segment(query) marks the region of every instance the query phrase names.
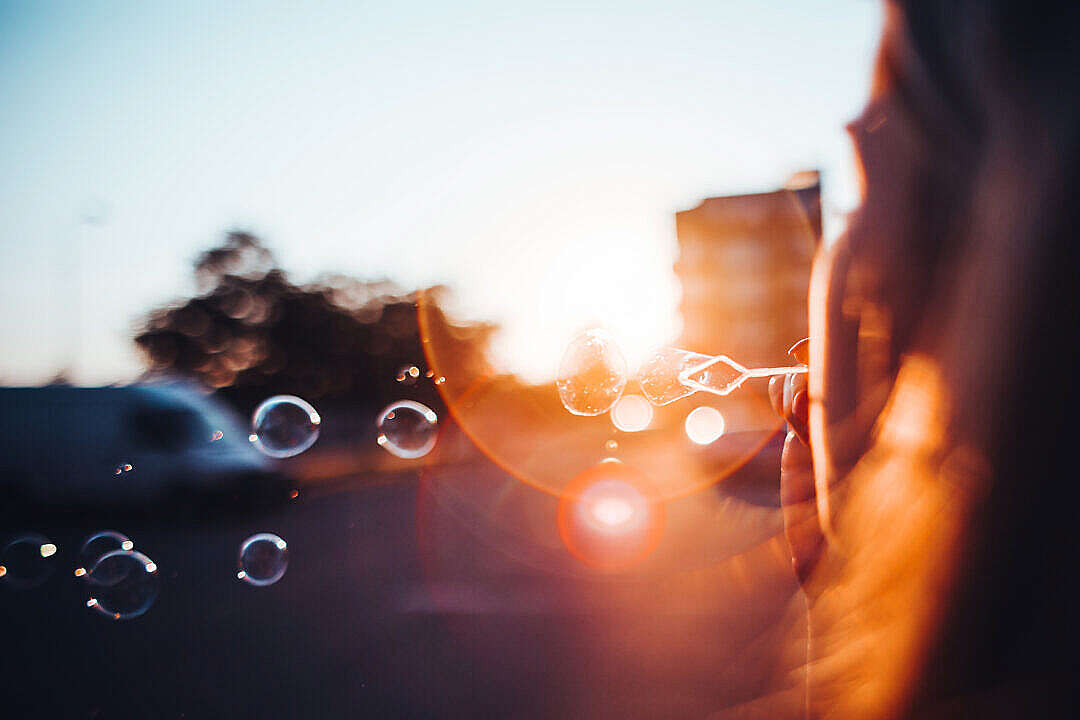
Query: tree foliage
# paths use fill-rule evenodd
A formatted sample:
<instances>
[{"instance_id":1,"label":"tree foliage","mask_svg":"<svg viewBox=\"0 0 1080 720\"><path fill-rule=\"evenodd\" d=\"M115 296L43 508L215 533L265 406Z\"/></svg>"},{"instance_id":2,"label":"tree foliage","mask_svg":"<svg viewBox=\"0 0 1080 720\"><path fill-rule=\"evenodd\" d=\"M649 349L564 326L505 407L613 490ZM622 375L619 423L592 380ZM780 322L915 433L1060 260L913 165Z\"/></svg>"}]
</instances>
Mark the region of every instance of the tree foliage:
<instances>
[{"instance_id":1,"label":"tree foliage","mask_svg":"<svg viewBox=\"0 0 1080 720\"><path fill-rule=\"evenodd\" d=\"M223 244L202 253L193 264L199 295L152 311L143 320L134 340L146 358L150 372L190 377L212 388L233 405L245 411L261 399L274 394L291 393L313 400L340 398L368 406L399 400L402 391L396 378L402 366L426 369L417 320L418 292L403 292L388 281L363 281L343 275L329 275L307 285L295 285L279 267L272 253L253 235L236 231L227 235ZM486 323L452 327L457 346L451 350L468 367L481 368L493 326ZM438 394L431 381L414 386L409 396L438 405ZM435 320L449 326L447 316L437 309ZM438 296L439 288L428 289L429 296Z\"/></svg>"}]
</instances>

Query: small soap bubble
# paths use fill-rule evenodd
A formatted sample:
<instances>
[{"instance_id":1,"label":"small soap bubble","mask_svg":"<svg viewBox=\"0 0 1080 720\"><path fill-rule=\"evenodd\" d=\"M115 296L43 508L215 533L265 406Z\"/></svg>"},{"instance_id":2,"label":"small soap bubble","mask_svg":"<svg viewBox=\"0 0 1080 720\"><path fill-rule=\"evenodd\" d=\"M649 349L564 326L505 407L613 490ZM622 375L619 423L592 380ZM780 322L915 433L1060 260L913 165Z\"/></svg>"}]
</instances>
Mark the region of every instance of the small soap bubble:
<instances>
[{"instance_id":1,"label":"small soap bubble","mask_svg":"<svg viewBox=\"0 0 1080 720\"><path fill-rule=\"evenodd\" d=\"M211 435L210 442L215 442L221 440L223 437L223 432L219 430L215 430Z\"/></svg>"},{"instance_id":2,"label":"small soap bubble","mask_svg":"<svg viewBox=\"0 0 1080 720\"><path fill-rule=\"evenodd\" d=\"M386 407L380 414L377 421L378 436L377 441L379 445L395 456L408 459L414 459L426 455L434 448L437 439L438 417L435 412L423 404L413 401L400 401Z\"/></svg>"},{"instance_id":3,"label":"small soap bubble","mask_svg":"<svg viewBox=\"0 0 1080 720\"><path fill-rule=\"evenodd\" d=\"M249 438L263 453L276 458L286 458L300 454L312 446L316 441L319 435L321 419L314 407L301 398L290 395L278 395L268 399L258 406L252 417L252 433Z\"/></svg>"},{"instance_id":4,"label":"small soap bubble","mask_svg":"<svg viewBox=\"0 0 1080 720\"><path fill-rule=\"evenodd\" d=\"M288 565L288 552L287 543L280 537L271 533L260 533L247 538L239 548L237 578L253 586L268 586L278 581L284 575Z\"/></svg>"},{"instance_id":5,"label":"small soap bubble","mask_svg":"<svg viewBox=\"0 0 1080 720\"><path fill-rule=\"evenodd\" d=\"M52 541L40 535L34 534L27 534L16 538L7 544L0 553L0 584L16 589L30 589L43 584L55 571L57 560L56 555L58 548Z\"/></svg>"},{"instance_id":6,"label":"small soap bubble","mask_svg":"<svg viewBox=\"0 0 1080 720\"><path fill-rule=\"evenodd\" d=\"M397 382L407 386L415 384L421 374L419 368L414 365L408 365L402 367L398 372L395 378Z\"/></svg>"},{"instance_id":7,"label":"small soap bubble","mask_svg":"<svg viewBox=\"0 0 1080 720\"><path fill-rule=\"evenodd\" d=\"M613 439L609 439L605 444L605 450L612 452L619 450L619 445L617 441Z\"/></svg>"},{"instance_id":8,"label":"small soap bubble","mask_svg":"<svg viewBox=\"0 0 1080 720\"><path fill-rule=\"evenodd\" d=\"M572 414L584 416L596 416L610 410L620 398L627 383L627 362L612 338L602 330L592 329L577 336L568 346L561 360L557 380L557 387L562 404Z\"/></svg>"},{"instance_id":9,"label":"small soap bubble","mask_svg":"<svg viewBox=\"0 0 1080 720\"><path fill-rule=\"evenodd\" d=\"M160 591L160 579L157 565L142 553L131 550L114 550L103 555L95 564L86 578L91 593L86 605L105 616L115 620L131 619L142 615L153 605Z\"/></svg>"},{"instance_id":10,"label":"small soap bubble","mask_svg":"<svg viewBox=\"0 0 1080 720\"><path fill-rule=\"evenodd\" d=\"M128 537L116 531L104 530L91 535L85 539L79 551L76 568L73 574L77 577L85 577L103 556L108 553L117 550L129 551L133 549L134 544Z\"/></svg>"}]
</instances>

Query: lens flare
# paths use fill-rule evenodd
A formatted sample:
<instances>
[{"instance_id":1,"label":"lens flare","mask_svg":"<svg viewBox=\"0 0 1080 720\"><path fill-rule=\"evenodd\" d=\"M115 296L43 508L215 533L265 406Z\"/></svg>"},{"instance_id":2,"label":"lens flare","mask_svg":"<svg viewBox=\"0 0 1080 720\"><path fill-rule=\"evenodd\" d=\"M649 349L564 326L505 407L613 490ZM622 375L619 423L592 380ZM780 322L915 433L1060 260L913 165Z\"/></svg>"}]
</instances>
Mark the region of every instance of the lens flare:
<instances>
[{"instance_id":1,"label":"lens flare","mask_svg":"<svg viewBox=\"0 0 1080 720\"><path fill-rule=\"evenodd\" d=\"M607 571L625 570L641 562L655 550L664 532L664 505L656 500L652 485L643 473L616 460L609 460L587 469L570 482L560 501L558 515L560 536L568 550L583 563Z\"/></svg>"}]
</instances>

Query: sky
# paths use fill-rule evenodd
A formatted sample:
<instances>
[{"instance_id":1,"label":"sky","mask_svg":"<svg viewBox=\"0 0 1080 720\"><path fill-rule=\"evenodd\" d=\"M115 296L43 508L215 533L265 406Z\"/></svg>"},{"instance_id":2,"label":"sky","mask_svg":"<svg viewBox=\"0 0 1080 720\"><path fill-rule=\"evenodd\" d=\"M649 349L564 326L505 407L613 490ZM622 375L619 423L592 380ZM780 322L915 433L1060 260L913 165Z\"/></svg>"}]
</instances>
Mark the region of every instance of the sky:
<instances>
[{"instance_id":1,"label":"sky","mask_svg":"<svg viewBox=\"0 0 1080 720\"><path fill-rule=\"evenodd\" d=\"M81 384L131 380L142 369L130 337L145 311L195 292L190 262L234 228L261 236L296 282L337 271L368 279L389 278L409 289L443 282L454 288L454 313L503 325L493 351L499 364L536 381L551 376L568 341L582 328L601 324L615 335L632 362L678 334L674 215L709 196L775 189L797 169L820 168L827 211L850 209L857 201L850 146L842 128L865 100L882 8L873 0L818 0L529 3L495 2L67 2L0 2L0 384L36 384L64 370Z\"/></svg>"}]
</instances>

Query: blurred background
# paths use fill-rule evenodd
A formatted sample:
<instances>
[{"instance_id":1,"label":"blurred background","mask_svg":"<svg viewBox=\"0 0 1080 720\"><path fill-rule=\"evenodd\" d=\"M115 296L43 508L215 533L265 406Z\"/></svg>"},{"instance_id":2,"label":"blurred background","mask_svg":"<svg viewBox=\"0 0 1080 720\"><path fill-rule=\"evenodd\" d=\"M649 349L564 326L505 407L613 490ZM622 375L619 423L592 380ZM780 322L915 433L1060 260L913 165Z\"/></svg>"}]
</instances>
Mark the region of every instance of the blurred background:
<instances>
[{"instance_id":1,"label":"blurred background","mask_svg":"<svg viewBox=\"0 0 1080 720\"><path fill-rule=\"evenodd\" d=\"M0 545L0 603L10 621L7 717L697 717L775 696L775 717L796 716L801 606L782 540L776 488L781 431L758 379L726 397L697 394L657 408L643 399L633 371L661 346L729 356L749 367L788 365L787 347L806 335L806 290L814 248L840 231L859 194L844 127L864 102L881 10L876 2L498 4L410 5L0 2L0 323ZM578 332L603 327L625 359L627 382L617 405L591 418L568 414L555 387L560 360ZM78 577L86 538L116 529L153 565L154 588L102 580L106 569ZM267 453L269 433L252 415L268 398L299 396L318 412L298 429L314 444ZM244 540L263 531L288 541L287 569L264 587L245 581ZM604 487L630 487L634 497L600 497L597 528L579 524L583 482L604 465ZM112 618L86 578L97 576L129 611ZM404 426L405 400L421 404L436 420Z\"/></svg>"}]
</instances>

